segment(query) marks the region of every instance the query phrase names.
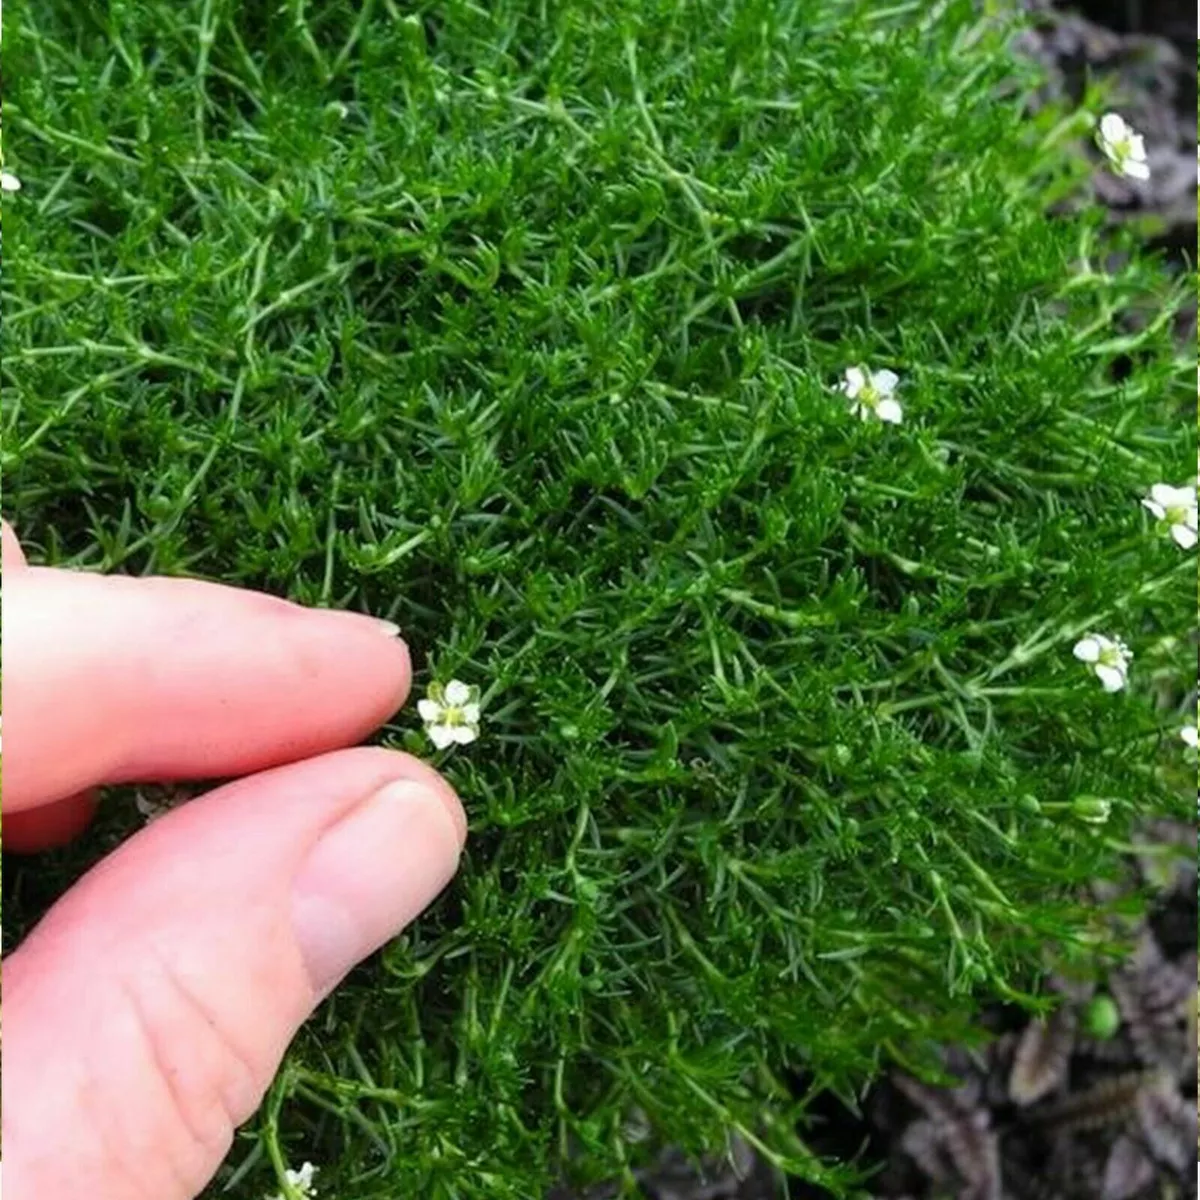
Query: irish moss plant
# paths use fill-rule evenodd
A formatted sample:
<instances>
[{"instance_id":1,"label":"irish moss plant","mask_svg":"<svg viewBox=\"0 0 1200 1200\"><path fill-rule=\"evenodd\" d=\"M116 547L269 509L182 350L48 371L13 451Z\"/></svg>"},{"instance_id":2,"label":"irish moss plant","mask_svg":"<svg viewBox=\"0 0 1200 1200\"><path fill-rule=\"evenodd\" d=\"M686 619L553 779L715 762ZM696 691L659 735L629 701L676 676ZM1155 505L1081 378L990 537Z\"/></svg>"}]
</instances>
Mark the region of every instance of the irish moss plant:
<instances>
[{"instance_id":1,"label":"irish moss plant","mask_svg":"<svg viewBox=\"0 0 1200 1200\"><path fill-rule=\"evenodd\" d=\"M888 1061L920 1066L932 1041L959 1036L985 1000L1031 998L1048 956L1086 962L1106 944L1083 885L1114 871L1139 815L1191 815L1178 704L1193 681L1194 557L1143 500L1194 480L1193 358L1172 348L1172 317L1188 288L1073 198L1106 163L1094 146L1095 112L1028 111L1029 77L991 5L860 0L499 0L78 3L8 4L4 162L22 187L5 198L3 468L6 506L35 560L113 571L194 574L386 617L401 625L418 661L413 701L380 736L436 760L467 802L473 831L461 875L431 913L343 986L297 1041L258 1121L243 1131L219 1185L242 1197L294 1193L304 1170L326 1197L531 1200L558 1178L624 1180L658 1142L711 1151L737 1131L784 1171L850 1190L859 1168L824 1157L805 1107L824 1088L851 1101ZM429 708L446 749L434 749L415 701L454 680L473 688L474 741ZM5 870L6 928L33 920L46 864ZM654 1136L625 1136L635 1110Z\"/></svg>"}]
</instances>

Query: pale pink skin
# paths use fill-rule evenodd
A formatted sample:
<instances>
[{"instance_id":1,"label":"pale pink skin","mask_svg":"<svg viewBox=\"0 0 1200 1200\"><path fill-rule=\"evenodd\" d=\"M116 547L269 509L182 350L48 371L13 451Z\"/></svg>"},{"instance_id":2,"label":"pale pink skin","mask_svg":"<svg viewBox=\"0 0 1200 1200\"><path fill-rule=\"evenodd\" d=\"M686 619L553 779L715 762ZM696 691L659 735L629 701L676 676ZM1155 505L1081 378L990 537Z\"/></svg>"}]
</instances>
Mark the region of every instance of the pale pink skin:
<instances>
[{"instance_id":1,"label":"pale pink skin","mask_svg":"<svg viewBox=\"0 0 1200 1200\"><path fill-rule=\"evenodd\" d=\"M7 1200L191 1200L210 1179L230 1147L235 1128L256 1110L292 1035L341 975L348 941L360 958L398 932L436 896L455 871L466 828L463 810L449 786L426 765L404 754L352 746L390 717L407 697L411 673L407 648L364 617L311 612L261 595L194 581L128 579L27 567L11 530L4 528L4 836L7 844L44 845L86 822L89 788L115 781L245 776L174 811L135 835L68 892L3 966L3 1175ZM297 912L317 905L331 944L301 947ZM371 808L366 797L396 779L425 786L407 797ZM329 919L328 896L348 901Z\"/></svg>"}]
</instances>

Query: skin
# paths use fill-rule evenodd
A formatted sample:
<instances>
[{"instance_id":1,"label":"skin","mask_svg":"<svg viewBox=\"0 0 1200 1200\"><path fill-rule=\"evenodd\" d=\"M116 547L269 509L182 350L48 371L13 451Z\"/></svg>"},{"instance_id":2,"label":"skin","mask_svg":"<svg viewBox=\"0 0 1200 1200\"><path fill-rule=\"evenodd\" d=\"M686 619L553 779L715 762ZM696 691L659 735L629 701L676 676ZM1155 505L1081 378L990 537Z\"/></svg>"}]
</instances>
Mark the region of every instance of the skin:
<instances>
[{"instance_id":1,"label":"skin","mask_svg":"<svg viewBox=\"0 0 1200 1200\"><path fill-rule=\"evenodd\" d=\"M3 966L3 1176L9 1200L191 1200L210 1180L230 1147L234 1130L255 1112L296 1029L352 966L401 930L438 895L456 870L467 827L463 809L449 785L432 769L406 754L353 746L390 717L408 697L412 669L406 645L369 617L305 609L264 595L192 580L134 579L29 567L10 528L3 526L4 843L6 851L37 851L81 833L95 809L94 788L115 782L237 778L165 816L133 836L64 895Z\"/></svg>"}]
</instances>

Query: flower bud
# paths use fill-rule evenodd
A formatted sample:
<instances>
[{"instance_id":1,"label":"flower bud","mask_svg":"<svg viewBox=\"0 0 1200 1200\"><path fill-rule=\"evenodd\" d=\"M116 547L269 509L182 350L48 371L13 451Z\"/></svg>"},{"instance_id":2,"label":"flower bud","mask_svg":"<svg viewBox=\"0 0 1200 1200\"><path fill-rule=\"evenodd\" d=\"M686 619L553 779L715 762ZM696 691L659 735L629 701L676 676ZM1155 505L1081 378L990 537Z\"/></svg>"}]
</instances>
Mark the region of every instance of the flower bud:
<instances>
[{"instance_id":1,"label":"flower bud","mask_svg":"<svg viewBox=\"0 0 1200 1200\"><path fill-rule=\"evenodd\" d=\"M1073 814L1079 819L1086 822L1096 824L1103 824L1107 822L1111 814L1112 806L1110 801L1101 797L1081 795L1074 798L1071 804Z\"/></svg>"},{"instance_id":2,"label":"flower bud","mask_svg":"<svg viewBox=\"0 0 1200 1200\"><path fill-rule=\"evenodd\" d=\"M1120 1027L1121 1019L1119 1010L1113 998L1105 993L1100 993L1093 998L1085 1009L1083 1023L1085 1030L1093 1037L1104 1040L1112 1038Z\"/></svg>"}]
</instances>

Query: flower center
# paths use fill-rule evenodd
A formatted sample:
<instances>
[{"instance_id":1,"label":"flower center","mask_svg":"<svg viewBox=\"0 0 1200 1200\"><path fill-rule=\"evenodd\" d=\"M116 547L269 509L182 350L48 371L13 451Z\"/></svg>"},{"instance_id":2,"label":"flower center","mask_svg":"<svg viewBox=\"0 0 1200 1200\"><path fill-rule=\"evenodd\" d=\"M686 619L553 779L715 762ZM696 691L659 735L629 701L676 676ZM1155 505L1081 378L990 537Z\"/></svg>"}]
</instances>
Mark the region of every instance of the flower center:
<instances>
[{"instance_id":1,"label":"flower center","mask_svg":"<svg viewBox=\"0 0 1200 1200\"><path fill-rule=\"evenodd\" d=\"M467 724L464 713L462 708L455 706L448 706L444 708L442 716L442 723L449 726L459 726Z\"/></svg>"},{"instance_id":2,"label":"flower center","mask_svg":"<svg viewBox=\"0 0 1200 1200\"><path fill-rule=\"evenodd\" d=\"M1187 507L1183 505L1175 505L1165 507L1166 520L1173 525L1185 525L1189 523L1189 511Z\"/></svg>"},{"instance_id":3,"label":"flower center","mask_svg":"<svg viewBox=\"0 0 1200 1200\"><path fill-rule=\"evenodd\" d=\"M1122 665L1122 656L1118 647L1107 647L1101 651L1099 658L1101 664L1115 668L1120 668Z\"/></svg>"}]
</instances>

